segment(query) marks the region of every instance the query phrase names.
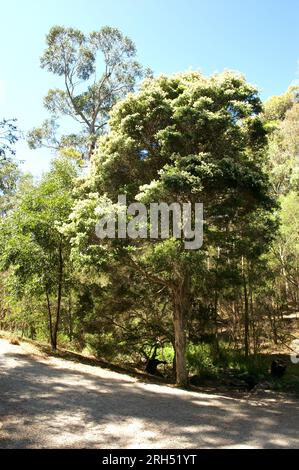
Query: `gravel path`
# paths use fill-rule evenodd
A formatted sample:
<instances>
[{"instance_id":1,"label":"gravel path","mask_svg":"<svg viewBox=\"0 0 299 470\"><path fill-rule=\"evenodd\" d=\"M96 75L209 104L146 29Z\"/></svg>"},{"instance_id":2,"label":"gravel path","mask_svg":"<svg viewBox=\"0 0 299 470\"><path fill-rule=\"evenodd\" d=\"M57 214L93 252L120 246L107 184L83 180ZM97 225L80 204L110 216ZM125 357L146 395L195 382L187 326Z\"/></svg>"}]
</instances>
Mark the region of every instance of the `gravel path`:
<instances>
[{"instance_id":1,"label":"gravel path","mask_svg":"<svg viewBox=\"0 0 299 470\"><path fill-rule=\"evenodd\" d=\"M190 392L159 385L142 383L131 377L97 367L89 366L43 355L24 342L21 346L14 346L5 340L0 340L0 448L173 448L299 448L299 401L289 397L272 397L241 399L224 396Z\"/></svg>"}]
</instances>

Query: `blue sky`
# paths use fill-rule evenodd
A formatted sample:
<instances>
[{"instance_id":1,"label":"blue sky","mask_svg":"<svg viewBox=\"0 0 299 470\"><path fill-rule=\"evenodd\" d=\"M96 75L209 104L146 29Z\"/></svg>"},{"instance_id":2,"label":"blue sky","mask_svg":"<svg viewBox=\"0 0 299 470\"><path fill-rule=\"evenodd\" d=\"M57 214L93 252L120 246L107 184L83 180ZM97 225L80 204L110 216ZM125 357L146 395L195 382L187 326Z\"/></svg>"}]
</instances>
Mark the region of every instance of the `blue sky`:
<instances>
[{"instance_id":1,"label":"blue sky","mask_svg":"<svg viewBox=\"0 0 299 470\"><path fill-rule=\"evenodd\" d=\"M17 117L21 128L24 132L40 123L47 115L42 106L42 99L48 89L59 84L55 77L39 68L39 58L44 48L46 32L55 24L76 27L86 32L100 29L104 25L116 26L133 39L137 46L139 60L153 69L155 74L176 72L191 68L201 70L205 75L228 68L240 71L259 88L263 99L275 94L282 94L293 80L298 79L299 39L299 0L16 0L12 1L0 0L0 118ZM17 157L25 161L23 169L37 175L48 168L50 153L42 150L30 151L24 141L17 145Z\"/></svg>"}]
</instances>

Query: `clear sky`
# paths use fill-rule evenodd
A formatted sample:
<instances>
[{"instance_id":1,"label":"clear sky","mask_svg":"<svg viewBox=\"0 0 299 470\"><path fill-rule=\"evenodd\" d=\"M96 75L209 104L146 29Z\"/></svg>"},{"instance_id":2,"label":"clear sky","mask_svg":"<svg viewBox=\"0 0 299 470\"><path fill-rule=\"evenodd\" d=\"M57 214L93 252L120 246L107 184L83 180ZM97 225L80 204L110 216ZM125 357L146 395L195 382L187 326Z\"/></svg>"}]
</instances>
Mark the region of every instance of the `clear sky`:
<instances>
[{"instance_id":1,"label":"clear sky","mask_svg":"<svg viewBox=\"0 0 299 470\"><path fill-rule=\"evenodd\" d=\"M42 99L49 88L58 85L56 78L39 68L39 58L44 48L46 34L51 26L57 24L79 28L86 32L97 30L106 25L118 27L136 43L139 59L143 64L152 68L156 74L177 72L188 68L199 69L206 75L226 68L240 71L259 88L263 99L275 94L282 94L293 80L298 79L299 39L299 0L12 0L0 0L0 118L17 117L20 127L24 132L40 123L47 115L42 106ZM25 161L23 169L38 175L48 167L50 155L47 151L30 151L24 141L17 145L17 157Z\"/></svg>"}]
</instances>

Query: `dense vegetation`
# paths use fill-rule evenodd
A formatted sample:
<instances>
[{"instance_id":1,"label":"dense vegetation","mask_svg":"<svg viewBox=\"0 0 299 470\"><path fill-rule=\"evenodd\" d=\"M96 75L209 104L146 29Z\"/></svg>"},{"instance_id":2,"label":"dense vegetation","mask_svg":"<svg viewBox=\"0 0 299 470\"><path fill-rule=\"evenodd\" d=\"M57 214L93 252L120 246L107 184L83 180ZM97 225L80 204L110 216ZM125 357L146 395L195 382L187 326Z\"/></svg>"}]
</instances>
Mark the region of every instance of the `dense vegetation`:
<instances>
[{"instance_id":1,"label":"dense vegetation","mask_svg":"<svg viewBox=\"0 0 299 470\"><path fill-rule=\"evenodd\" d=\"M0 327L36 340L49 341L54 351L59 346L78 351L89 352L110 361L144 367L154 355L165 362L164 375L175 373L177 385L187 386L189 373L214 375L221 368L249 366L266 350L288 345L291 341L293 324L289 315L298 311L299 261L299 88L291 87L282 95L262 103L256 89L239 73L225 72L208 77L190 71L170 76L154 77L135 60L136 50L133 42L115 29L107 27L86 37L78 30L53 27L47 37L47 47L41 59L42 67L61 77L64 88L50 90L44 102L51 118L27 135L31 148L47 146L56 150L51 169L36 183L30 175L22 175L11 153L17 131L12 120L0 123L0 185L1 225ZM184 240L172 238L98 239L95 234L98 213L119 211L118 196L125 193L128 202L204 203L204 237L202 249L185 250ZM57 120L60 116L73 118L76 122L74 134L60 136ZM99 75L97 54L102 54L102 74Z\"/></svg>"}]
</instances>

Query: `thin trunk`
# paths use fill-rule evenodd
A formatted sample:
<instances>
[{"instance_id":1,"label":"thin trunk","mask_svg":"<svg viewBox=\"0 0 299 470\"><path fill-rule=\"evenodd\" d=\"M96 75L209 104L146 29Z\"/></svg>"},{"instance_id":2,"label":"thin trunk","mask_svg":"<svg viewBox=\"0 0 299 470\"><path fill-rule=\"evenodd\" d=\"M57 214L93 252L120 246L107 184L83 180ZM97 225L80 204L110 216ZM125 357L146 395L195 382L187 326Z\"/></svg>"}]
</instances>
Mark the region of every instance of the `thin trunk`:
<instances>
[{"instance_id":1,"label":"thin trunk","mask_svg":"<svg viewBox=\"0 0 299 470\"><path fill-rule=\"evenodd\" d=\"M288 282L288 278L287 273L285 267L285 262L282 248L280 246L279 252L282 269L282 272L284 280L285 286L285 294L286 302L288 303L289 286Z\"/></svg>"},{"instance_id":2,"label":"thin trunk","mask_svg":"<svg viewBox=\"0 0 299 470\"><path fill-rule=\"evenodd\" d=\"M88 151L88 157L90 161L96 148L97 139L95 130L94 126L90 126L89 130L90 138L90 143Z\"/></svg>"},{"instance_id":3,"label":"thin trunk","mask_svg":"<svg viewBox=\"0 0 299 470\"><path fill-rule=\"evenodd\" d=\"M72 343L73 337L73 323L72 306L72 299L71 292L69 292L68 301L68 310L69 328L69 338Z\"/></svg>"},{"instance_id":4,"label":"thin trunk","mask_svg":"<svg viewBox=\"0 0 299 470\"><path fill-rule=\"evenodd\" d=\"M59 250L59 261L58 282L58 287L57 300L56 317L54 326L53 331L53 346L54 352L57 348L57 340L59 325L60 320L61 304L62 293L63 271L63 266L62 247L60 243Z\"/></svg>"},{"instance_id":5,"label":"thin trunk","mask_svg":"<svg viewBox=\"0 0 299 470\"><path fill-rule=\"evenodd\" d=\"M250 316L251 336L253 340L253 351L254 355L256 355L258 351L258 342L259 344L258 332L256 328L256 322L254 316L254 309L253 292L252 287L253 286L249 285L249 289L250 307Z\"/></svg>"},{"instance_id":6,"label":"thin trunk","mask_svg":"<svg viewBox=\"0 0 299 470\"><path fill-rule=\"evenodd\" d=\"M244 298L244 341L245 353L245 357L248 358L249 354L249 307L248 296L247 285L245 275L243 275Z\"/></svg>"},{"instance_id":7,"label":"thin trunk","mask_svg":"<svg viewBox=\"0 0 299 470\"><path fill-rule=\"evenodd\" d=\"M92 140L92 142L90 144L88 151L88 157L90 161L92 157L96 147L96 140Z\"/></svg>"},{"instance_id":8,"label":"thin trunk","mask_svg":"<svg viewBox=\"0 0 299 470\"><path fill-rule=\"evenodd\" d=\"M220 351L218 335L218 309L219 297L218 292L219 291L215 290L214 305L214 329L213 348L216 361L217 360L218 360L220 355Z\"/></svg>"},{"instance_id":9,"label":"thin trunk","mask_svg":"<svg viewBox=\"0 0 299 470\"><path fill-rule=\"evenodd\" d=\"M46 292L46 296L48 313L49 329L50 337L50 341L52 349L56 349L54 347L53 330L52 315L50 301L49 294L47 290Z\"/></svg>"}]
</instances>

